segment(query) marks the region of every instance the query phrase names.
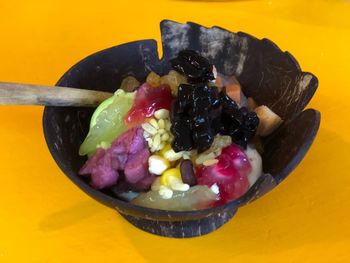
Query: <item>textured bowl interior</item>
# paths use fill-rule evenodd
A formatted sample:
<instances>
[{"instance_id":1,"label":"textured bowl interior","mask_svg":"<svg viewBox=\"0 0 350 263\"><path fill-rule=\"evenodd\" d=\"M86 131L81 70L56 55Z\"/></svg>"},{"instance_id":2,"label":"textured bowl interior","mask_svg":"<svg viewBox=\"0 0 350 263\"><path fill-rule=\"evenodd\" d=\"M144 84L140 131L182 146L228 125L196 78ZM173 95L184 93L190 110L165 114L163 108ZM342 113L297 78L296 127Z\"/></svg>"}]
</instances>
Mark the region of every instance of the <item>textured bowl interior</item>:
<instances>
[{"instance_id":1,"label":"textured bowl interior","mask_svg":"<svg viewBox=\"0 0 350 263\"><path fill-rule=\"evenodd\" d=\"M92 189L77 173L87 158L78 156L78 150L88 131L88 125L93 109L68 107L46 107L44 112L43 121L44 132L50 152L61 169L72 181L90 196L108 206L115 208L123 214L132 222L132 217L144 219L167 221L183 221L197 219L203 220L211 215L225 215L232 216L238 207L259 197L272 189L288 175L302 159L311 145L319 127L320 115L315 109L303 110L313 95L318 85L317 78L310 73L302 72L296 60L287 52L282 52L272 41L265 39L260 40L241 32L235 33L216 27L208 28L192 23L182 24L167 20L161 22L161 28L163 51L163 58L159 59L157 51L157 43L153 40L142 40L116 46L96 53L82 60L65 73L56 85L80 88L109 91L116 91L124 77L131 75L142 81L151 70L161 75L166 74L170 69L168 61L182 49L188 48L197 50L205 56L217 67L218 71L228 75L235 74L242 85L245 94L254 98L257 102L268 106L283 118L284 122L280 128L263 141L264 150L263 159L264 174L246 194L240 199L219 207L197 211L183 212L165 211L138 207L113 197L108 191L102 192Z\"/></svg>"}]
</instances>

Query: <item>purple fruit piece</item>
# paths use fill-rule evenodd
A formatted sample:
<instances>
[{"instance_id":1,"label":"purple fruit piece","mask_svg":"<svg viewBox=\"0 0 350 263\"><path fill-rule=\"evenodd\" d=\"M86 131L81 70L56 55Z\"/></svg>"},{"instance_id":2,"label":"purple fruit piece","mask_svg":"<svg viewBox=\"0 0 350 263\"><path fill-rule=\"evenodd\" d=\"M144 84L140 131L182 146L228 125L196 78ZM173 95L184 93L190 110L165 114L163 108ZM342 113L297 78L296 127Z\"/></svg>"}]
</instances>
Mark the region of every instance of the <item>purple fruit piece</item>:
<instances>
[{"instance_id":1,"label":"purple fruit piece","mask_svg":"<svg viewBox=\"0 0 350 263\"><path fill-rule=\"evenodd\" d=\"M99 148L93 157L89 159L79 172L79 174L84 175L91 174L91 186L97 189L101 189L109 187L113 185L117 182L119 175L117 170L113 169L112 164L112 156L105 149Z\"/></svg>"},{"instance_id":2,"label":"purple fruit piece","mask_svg":"<svg viewBox=\"0 0 350 263\"><path fill-rule=\"evenodd\" d=\"M131 184L134 184L140 181L144 178L148 176L149 176L148 165L148 158L150 155L150 153L148 149L144 149L133 155L129 155L129 157L124 170L126 181Z\"/></svg>"},{"instance_id":3,"label":"purple fruit piece","mask_svg":"<svg viewBox=\"0 0 350 263\"><path fill-rule=\"evenodd\" d=\"M143 136L143 129L138 127L130 129L113 142L110 148L106 150L101 148L97 149L96 153L86 162L79 172L80 175L87 176L91 175L91 186L97 189L101 189L111 187L117 183L119 176L118 170L119 171L124 169L125 179L130 186L143 190L147 190L153 181L155 177L148 172L148 158L150 154Z\"/></svg>"}]
</instances>

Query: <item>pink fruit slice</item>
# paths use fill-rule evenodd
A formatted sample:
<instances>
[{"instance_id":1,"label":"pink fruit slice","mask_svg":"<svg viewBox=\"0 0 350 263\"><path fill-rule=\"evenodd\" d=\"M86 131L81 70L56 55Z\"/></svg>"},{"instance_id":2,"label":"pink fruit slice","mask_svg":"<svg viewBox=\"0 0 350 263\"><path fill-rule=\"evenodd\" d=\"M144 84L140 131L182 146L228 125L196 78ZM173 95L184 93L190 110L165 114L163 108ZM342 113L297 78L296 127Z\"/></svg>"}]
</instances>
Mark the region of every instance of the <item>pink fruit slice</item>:
<instances>
[{"instance_id":1,"label":"pink fruit slice","mask_svg":"<svg viewBox=\"0 0 350 263\"><path fill-rule=\"evenodd\" d=\"M218 163L212 166L199 166L197 169L196 174L199 185L206 185L210 187L215 184L219 187L219 192L220 200L214 203L214 205L218 205L223 204L229 201L237 199L247 192L249 186L248 175L251 171L252 168L248 158L242 149L237 145L233 144L223 149L222 154L218 158Z\"/></svg>"},{"instance_id":2,"label":"pink fruit slice","mask_svg":"<svg viewBox=\"0 0 350 263\"><path fill-rule=\"evenodd\" d=\"M167 85L161 85L158 87L153 87L147 83L145 83L139 87L137 91L136 97L134 103L132 107L127 114L124 119L125 123L128 127L134 127L142 124L145 120L153 115L156 110L161 109L170 109L172 99L171 88Z\"/></svg>"}]
</instances>

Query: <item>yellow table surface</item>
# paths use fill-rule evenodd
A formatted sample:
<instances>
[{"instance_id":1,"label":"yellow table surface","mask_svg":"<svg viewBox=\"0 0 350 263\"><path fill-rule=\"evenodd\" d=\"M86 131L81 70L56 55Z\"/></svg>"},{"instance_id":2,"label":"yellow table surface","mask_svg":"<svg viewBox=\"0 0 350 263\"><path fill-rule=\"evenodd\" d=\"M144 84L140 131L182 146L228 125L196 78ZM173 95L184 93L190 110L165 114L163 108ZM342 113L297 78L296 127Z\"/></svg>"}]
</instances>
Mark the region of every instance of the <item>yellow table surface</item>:
<instances>
[{"instance_id":1,"label":"yellow table surface","mask_svg":"<svg viewBox=\"0 0 350 263\"><path fill-rule=\"evenodd\" d=\"M158 237L141 231L129 224L116 212L92 200L68 180L53 161L45 143L42 128L42 107L28 106L0 106L1 169L0 178L0 262L235 262L326 262L348 262L350 255L350 212L349 208L350 190L350 120L349 116L350 84L349 78L350 54L350 1L295 0L285 1L152 1L90 1L43 0L27 1L0 1L0 81L46 84L54 84L69 67L89 54L108 47L129 41L148 38L160 39L159 23L164 17L182 22L192 21L208 26L217 25L235 31L247 32L259 38L267 37L275 42L284 50L290 51L298 60L305 71L313 72L319 79L320 84L315 96L309 106L320 110L322 114L321 128L311 149L296 170L278 187L261 199L242 208L233 219L219 230L203 237L183 240Z\"/></svg>"}]
</instances>

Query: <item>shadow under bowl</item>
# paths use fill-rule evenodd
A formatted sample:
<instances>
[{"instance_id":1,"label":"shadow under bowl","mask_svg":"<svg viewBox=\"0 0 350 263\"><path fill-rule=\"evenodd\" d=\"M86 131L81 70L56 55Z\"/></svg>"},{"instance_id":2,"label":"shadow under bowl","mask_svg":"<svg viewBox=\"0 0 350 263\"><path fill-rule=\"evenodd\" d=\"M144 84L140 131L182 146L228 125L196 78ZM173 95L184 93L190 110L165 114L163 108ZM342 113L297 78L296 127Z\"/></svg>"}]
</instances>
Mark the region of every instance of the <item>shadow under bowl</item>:
<instances>
[{"instance_id":1,"label":"shadow under bowl","mask_svg":"<svg viewBox=\"0 0 350 263\"><path fill-rule=\"evenodd\" d=\"M151 70L163 76L170 70L169 59L175 57L181 49L193 49L198 51L215 65L218 71L227 75L236 75L246 95L255 99L259 105L267 105L285 121L273 134L263 139L263 167L264 173L245 195L238 199L218 207L196 211L176 212L139 207L119 199L108 191L99 191L92 188L85 179L78 175L79 169L87 159L78 155L78 149L87 134L90 118L93 112L92 108L62 107L46 107L43 116L44 135L51 154L60 168L77 186L94 199L116 210L131 223L142 230L158 235L170 237L193 237L210 233L224 224L234 215L239 207L260 197L275 187L290 174L303 158L313 142L320 124L320 113L313 109L304 110L319 85L317 79L312 73L302 72L297 62L290 53L281 51L272 41L265 39L260 40L243 32L234 33L218 27L207 28L194 23L183 24L164 19L161 23L163 58L159 59L156 40L141 40L120 45L97 52L80 61L65 73L56 85L114 92L126 76L133 76L143 81Z\"/></svg>"}]
</instances>

